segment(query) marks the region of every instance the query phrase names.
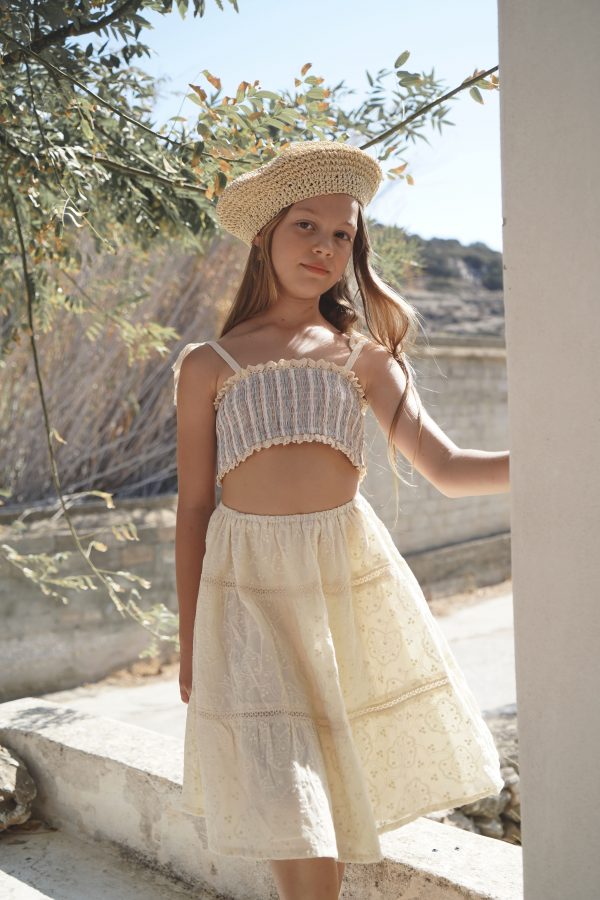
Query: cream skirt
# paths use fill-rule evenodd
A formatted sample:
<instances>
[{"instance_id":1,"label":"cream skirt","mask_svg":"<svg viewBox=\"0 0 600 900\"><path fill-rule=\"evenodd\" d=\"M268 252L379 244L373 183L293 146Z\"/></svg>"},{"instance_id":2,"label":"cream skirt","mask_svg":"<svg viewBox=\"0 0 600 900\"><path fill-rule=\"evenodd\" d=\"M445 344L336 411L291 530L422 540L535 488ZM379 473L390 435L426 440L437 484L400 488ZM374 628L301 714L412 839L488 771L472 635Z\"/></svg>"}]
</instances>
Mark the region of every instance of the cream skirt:
<instances>
[{"instance_id":1,"label":"cream skirt","mask_svg":"<svg viewBox=\"0 0 600 900\"><path fill-rule=\"evenodd\" d=\"M427 813L498 794L503 788L498 751L473 694L457 664L413 574L368 501L358 492L351 501L332 509L304 514L266 515L239 512L219 503L209 521L194 629L193 684L187 711L181 810L204 818L209 851L258 860L330 856L342 861L368 863L383 859L378 834L397 828Z\"/></svg>"}]
</instances>

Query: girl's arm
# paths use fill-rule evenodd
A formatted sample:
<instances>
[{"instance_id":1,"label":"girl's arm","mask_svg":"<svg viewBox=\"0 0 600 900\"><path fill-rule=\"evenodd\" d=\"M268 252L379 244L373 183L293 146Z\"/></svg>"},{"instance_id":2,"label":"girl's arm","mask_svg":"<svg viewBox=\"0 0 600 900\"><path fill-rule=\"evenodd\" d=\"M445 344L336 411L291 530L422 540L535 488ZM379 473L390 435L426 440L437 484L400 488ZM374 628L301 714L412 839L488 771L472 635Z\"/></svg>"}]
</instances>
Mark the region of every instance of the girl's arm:
<instances>
[{"instance_id":1,"label":"girl's arm","mask_svg":"<svg viewBox=\"0 0 600 900\"><path fill-rule=\"evenodd\" d=\"M445 493L448 497L458 497L505 493L510 490L509 469L509 451L487 451L472 449L461 449L457 448L447 461L444 481L446 486Z\"/></svg>"},{"instance_id":2,"label":"girl's arm","mask_svg":"<svg viewBox=\"0 0 600 900\"><path fill-rule=\"evenodd\" d=\"M214 397L216 392L216 371L213 351L209 347L200 346L193 349L184 357L179 373L177 388L177 459L178 493L175 546L176 583L179 609L179 635L182 661L191 659L194 620L205 546L206 531L209 519L216 505L216 450Z\"/></svg>"},{"instance_id":3,"label":"girl's arm","mask_svg":"<svg viewBox=\"0 0 600 900\"><path fill-rule=\"evenodd\" d=\"M509 492L509 452L462 449L441 429L424 408L414 387L410 392L394 432L394 444L420 474L446 496L451 498L489 494ZM360 371L367 398L377 420L387 437L393 417L405 387L406 376L390 352L371 340L361 353L355 368ZM419 403L421 407L422 428L419 449L415 457L418 429L417 414Z\"/></svg>"}]
</instances>

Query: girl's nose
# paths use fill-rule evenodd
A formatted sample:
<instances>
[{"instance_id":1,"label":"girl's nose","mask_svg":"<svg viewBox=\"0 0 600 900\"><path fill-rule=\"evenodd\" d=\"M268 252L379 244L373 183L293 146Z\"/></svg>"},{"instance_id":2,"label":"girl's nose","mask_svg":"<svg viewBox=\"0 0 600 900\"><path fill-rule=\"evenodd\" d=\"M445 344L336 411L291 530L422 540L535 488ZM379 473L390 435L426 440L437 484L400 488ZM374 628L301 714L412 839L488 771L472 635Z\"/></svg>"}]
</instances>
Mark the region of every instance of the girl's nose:
<instances>
[{"instance_id":1,"label":"girl's nose","mask_svg":"<svg viewBox=\"0 0 600 900\"><path fill-rule=\"evenodd\" d=\"M325 237L321 237L315 241L313 248L315 250L320 250L328 255L332 255L333 245L333 241L328 239Z\"/></svg>"}]
</instances>

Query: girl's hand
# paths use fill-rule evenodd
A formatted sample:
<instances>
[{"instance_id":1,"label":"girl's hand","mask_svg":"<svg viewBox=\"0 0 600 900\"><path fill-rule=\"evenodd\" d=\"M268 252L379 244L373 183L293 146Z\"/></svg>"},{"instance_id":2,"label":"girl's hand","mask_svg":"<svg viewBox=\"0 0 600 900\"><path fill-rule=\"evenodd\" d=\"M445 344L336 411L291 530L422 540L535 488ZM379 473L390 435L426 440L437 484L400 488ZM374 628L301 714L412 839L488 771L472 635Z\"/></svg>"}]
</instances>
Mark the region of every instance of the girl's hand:
<instances>
[{"instance_id":1,"label":"girl's hand","mask_svg":"<svg viewBox=\"0 0 600 900\"><path fill-rule=\"evenodd\" d=\"M182 702L189 703L189 699L192 691L192 653L191 649L185 649L182 647L180 651L180 660L179 681L180 693Z\"/></svg>"}]
</instances>

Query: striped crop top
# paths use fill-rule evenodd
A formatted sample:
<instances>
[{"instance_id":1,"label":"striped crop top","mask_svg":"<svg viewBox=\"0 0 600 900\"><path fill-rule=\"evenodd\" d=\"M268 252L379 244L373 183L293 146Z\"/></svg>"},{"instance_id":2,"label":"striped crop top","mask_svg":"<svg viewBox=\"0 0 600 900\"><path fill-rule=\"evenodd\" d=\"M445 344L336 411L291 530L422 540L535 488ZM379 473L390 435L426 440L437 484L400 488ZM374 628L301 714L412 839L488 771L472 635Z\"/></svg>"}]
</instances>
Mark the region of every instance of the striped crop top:
<instances>
[{"instance_id":1,"label":"striped crop top","mask_svg":"<svg viewBox=\"0 0 600 900\"><path fill-rule=\"evenodd\" d=\"M277 444L316 442L325 443L343 452L359 472L359 481L363 480L367 470L364 454L364 417L368 404L362 385L351 368L367 340L356 331L349 335L350 354L343 366L324 359L282 359L241 367L222 346L215 341L187 344L181 351L172 367L174 374L174 402L176 406L179 374L183 359L192 349L207 343L233 368L233 374L224 381L213 400L216 416L217 462L217 483L220 487L224 476L256 451Z\"/></svg>"}]
</instances>

